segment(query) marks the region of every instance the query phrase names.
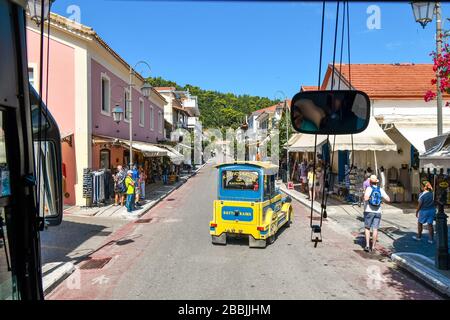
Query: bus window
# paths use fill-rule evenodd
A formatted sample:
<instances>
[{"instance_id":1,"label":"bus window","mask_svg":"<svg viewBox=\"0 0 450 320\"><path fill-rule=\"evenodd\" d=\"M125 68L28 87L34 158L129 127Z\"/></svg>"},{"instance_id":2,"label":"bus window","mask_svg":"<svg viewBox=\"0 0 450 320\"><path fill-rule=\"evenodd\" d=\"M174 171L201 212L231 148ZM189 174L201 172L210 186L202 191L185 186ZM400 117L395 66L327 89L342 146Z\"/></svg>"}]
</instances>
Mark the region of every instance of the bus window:
<instances>
[{"instance_id":1,"label":"bus window","mask_svg":"<svg viewBox=\"0 0 450 320\"><path fill-rule=\"evenodd\" d=\"M11 265L10 252L8 240L8 232L7 228L8 222L4 207L6 203L6 199L11 193L9 182L9 172L7 162L6 147L6 143L4 130L5 126L4 112L0 110L0 199L2 200L0 204L0 300L5 300L18 299L17 292L15 288L15 282L10 267Z\"/></svg>"}]
</instances>

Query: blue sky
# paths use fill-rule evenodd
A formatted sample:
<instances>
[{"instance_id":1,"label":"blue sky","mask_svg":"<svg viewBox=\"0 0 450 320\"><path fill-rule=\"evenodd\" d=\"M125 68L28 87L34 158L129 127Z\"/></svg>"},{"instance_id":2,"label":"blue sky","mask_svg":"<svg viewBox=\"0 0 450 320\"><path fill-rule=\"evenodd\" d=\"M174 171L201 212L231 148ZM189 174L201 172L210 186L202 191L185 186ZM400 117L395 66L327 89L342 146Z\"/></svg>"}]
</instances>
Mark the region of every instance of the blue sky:
<instances>
[{"instance_id":1,"label":"blue sky","mask_svg":"<svg viewBox=\"0 0 450 320\"><path fill-rule=\"evenodd\" d=\"M78 5L81 13L81 23L93 27L104 40L132 65L141 59L146 61L152 66L152 75L175 81L181 85L190 84L213 90L278 98L281 90L289 98L298 91L301 85L316 85L318 80L319 51L322 2L213 2L90 0L57 0L53 6L52 11L67 17L72 15L66 11L70 5ZM429 53L435 48L434 36L435 28L434 21L424 29L414 21L411 7L408 2L389 3L385 2L350 2L351 53L352 63L395 63L399 62L430 63ZM332 62L336 3L327 1L324 59L325 64ZM381 14L381 29L368 30L366 22L370 15L366 11L371 4L379 6ZM443 17L450 17L450 4L443 4ZM444 27L450 29L450 22L446 21ZM145 77L149 73L142 69Z\"/></svg>"}]
</instances>

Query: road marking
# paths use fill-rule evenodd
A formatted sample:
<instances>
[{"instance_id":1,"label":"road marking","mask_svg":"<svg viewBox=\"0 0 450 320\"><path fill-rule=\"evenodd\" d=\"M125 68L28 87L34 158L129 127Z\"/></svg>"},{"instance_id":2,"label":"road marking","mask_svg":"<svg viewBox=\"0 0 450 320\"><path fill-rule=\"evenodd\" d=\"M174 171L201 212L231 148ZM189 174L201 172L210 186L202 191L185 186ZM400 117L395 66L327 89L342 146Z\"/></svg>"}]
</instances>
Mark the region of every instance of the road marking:
<instances>
[{"instance_id":1,"label":"road marking","mask_svg":"<svg viewBox=\"0 0 450 320\"><path fill-rule=\"evenodd\" d=\"M104 275L102 275L93 279L92 279L91 283L94 285L97 284L104 285L102 284L107 284L109 282L109 278L108 278Z\"/></svg>"}]
</instances>

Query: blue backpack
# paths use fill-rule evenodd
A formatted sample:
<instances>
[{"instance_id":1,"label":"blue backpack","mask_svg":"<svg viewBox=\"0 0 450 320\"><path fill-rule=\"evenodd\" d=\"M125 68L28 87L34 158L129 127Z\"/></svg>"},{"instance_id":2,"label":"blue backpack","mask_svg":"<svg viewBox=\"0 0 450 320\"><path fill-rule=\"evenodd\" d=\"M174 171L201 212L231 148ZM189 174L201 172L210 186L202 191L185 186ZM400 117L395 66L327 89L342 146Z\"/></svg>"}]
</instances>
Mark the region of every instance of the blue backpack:
<instances>
[{"instance_id":1,"label":"blue backpack","mask_svg":"<svg viewBox=\"0 0 450 320\"><path fill-rule=\"evenodd\" d=\"M382 197L380 187L378 187L372 186L372 192L368 201L371 206L375 206L377 207L381 205L382 201Z\"/></svg>"}]
</instances>

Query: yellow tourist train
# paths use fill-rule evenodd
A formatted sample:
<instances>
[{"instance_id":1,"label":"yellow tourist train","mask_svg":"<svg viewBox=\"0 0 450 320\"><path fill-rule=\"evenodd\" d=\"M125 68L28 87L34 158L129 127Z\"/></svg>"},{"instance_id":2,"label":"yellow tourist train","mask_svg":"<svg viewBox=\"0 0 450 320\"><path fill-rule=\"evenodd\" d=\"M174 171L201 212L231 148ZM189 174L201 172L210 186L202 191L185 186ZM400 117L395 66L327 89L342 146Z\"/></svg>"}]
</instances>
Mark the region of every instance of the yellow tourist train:
<instances>
[{"instance_id":1,"label":"yellow tourist train","mask_svg":"<svg viewBox=\"0 0 450 320\"><path fill-rule=\"evenodd\" d=\"M275 184L275 178L279 167L269 162L241 162L223 163L216 166L218 170L218 199L214 201L214 211L213 218L210 224L210 233L212 237L212 243L226 245L228 236L235 236L248 237L250 247L265 248L268 242L271 243L275 240L276 234L283 226L289 227L292 221L293 213L291 202L291 198L280 193Z\"/></svg>"}]
</instances>

